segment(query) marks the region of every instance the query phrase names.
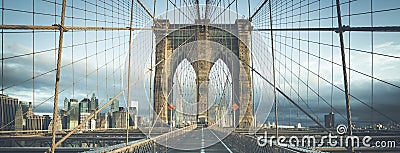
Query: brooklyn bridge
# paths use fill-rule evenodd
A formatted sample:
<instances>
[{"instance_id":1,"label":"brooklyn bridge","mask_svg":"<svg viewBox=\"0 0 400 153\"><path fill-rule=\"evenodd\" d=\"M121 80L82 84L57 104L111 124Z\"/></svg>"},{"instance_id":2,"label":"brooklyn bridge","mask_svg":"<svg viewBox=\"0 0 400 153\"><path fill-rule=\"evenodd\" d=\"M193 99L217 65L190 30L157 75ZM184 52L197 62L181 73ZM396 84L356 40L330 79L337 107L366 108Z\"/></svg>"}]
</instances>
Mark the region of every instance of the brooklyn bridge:
<instances>
[{"instance_id":1,"label":"brooklyn bridge","mask_svg":"<svg viewBox=\"0 0 400 153\"><path fill-rule=\"evenodd\" d=\"M239 0L84 0L1 0L1 39L0 152L212 152L367 152L400 152L400 112L400 69L400 1L394 0Z\"/></svg>"}]
</instances>

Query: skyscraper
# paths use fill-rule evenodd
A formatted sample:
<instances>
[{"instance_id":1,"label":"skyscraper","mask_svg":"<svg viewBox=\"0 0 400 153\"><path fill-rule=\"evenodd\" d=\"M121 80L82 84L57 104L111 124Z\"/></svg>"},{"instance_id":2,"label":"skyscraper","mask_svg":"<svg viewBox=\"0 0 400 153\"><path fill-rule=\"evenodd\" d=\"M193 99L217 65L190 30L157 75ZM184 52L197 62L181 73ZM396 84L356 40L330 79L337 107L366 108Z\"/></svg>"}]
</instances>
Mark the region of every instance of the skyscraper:
<instances>
[{"instance_id":1,"label":"skyscraper","mask_svg":"<svg viewBox=\"0 0 400 153\"><path fill-rule=\"evenodd\" d=\"M115 128L126 128L127 122L127 118L126 118L128 114L127 113L124 109L123 107L119 107L119 110L114 112L113 111L112 123L112 127Z\"/></svg>"},{"instance_id":2,"label":"skyscraper","mask_svg":"<svg viewBox=\"0 0 400 153\"><path fill-rule=\"evenodd\" d=\"M79 124L83 123L83 121L87 119L90 115L90 113L80 113L80 119ZM90 121L86 123L85 123L81 129L90 129L91 127L91 123L90 125L91 121Z\"/></svg>"},{"instance_id":3,"label":"skyscraper","mask_svg":"<svg viewBox=\"0 0 400 153\"><path fill-rule=\"evenodd\" d=\"M23 110L21 104L18 107L17 112L16 110L15 121L15 130L20 131L18 130L23 130L24 128L24 123Z\"/></svg>"},{"instance_id":4,"label":"skyscraper","mask_svg":"<svg viewBox=\"0 0 400 153\"><path fill-rule=\"evenodd\" d=\"M129 125L135 126L135 128L136 128L138 124L137 123L138 107L138 101L131 101L129 108L129 111L130 121Z\"/></svg>"},{"instance_id":5,"label":"skyscraper","mask_svg":"<svg viewBox=\"0 0 400 153\"><path fill-rule=\"evenodd\" d=\"M332 112L324 116L325 120L325 127L328 128L334 128L335 124L334 126L334 113Z\"/></svg>"},{"instance_id":6,"label":"skyscraper","mask_svg":"<svg viewBox=\"0 0 400 153\"><path fill-rule=\"evenodd\" d=\"M16 112L18 108L19 104L19 102L17 98L13 98L6 95L0 94L0 117L1 127L5 127L4 128L0 130L14 130L14 124L13 122L15 118Z\"/></svg>"},{"instance_id":7,"label":"skyscraper","mask_svg":"<svg viewBox=\"0 0 400 153\"><path fill-rule=\"evenodd\" d=\"M22 111L24 115L23 116L25 119L27 116L28 115L33 115L33 111L32 102L30 102L20 101L21 107L22 107Z\"/></svg>"},{"instance_id":8,"label":"skyscraper","mask_svg":"<svg viewBox=\"0 0 400 153\"><path fill-rule=\"evenodd\" d=\"M97 110L99 106L98 103L98 99L95 95L95 93L93 93L91 99L91 106L90 110L93 111Z\"/></svg>"},{"instance_id":9,"label":"skyscraper","mask_svg":"<svg viewBox=\"0 0 400 153\"><path fill-rule=\"evenodd\" d=\"M93 93L90 101L91 101L90 107L89 110L90 108L89 112L91 113L95 113L96 110L98 110L98 99L95 95L95 93ZM97 122L99 114L98 112L93 119L95 120L95 124L99 124ZM93 122L90 123L91 127L95 126L91 123Z\"/></svg>"},{"instance_id":10,"label":"skyscraper","mask_svg":"<svg viewBox=\"0 0 400 153\"><path fill-rule=\"evenodd\" d=\"M69 107L68 109L69 104L68 106L69 102L69 101L65 96L64 103L64 110L67 111L68 111Z\"/></svg>"},{"instance_id":11,"label":"skyscraper","mask_svg":"<svg viewBox=\"0 0 400 153\"><path fill-rule=\"evenodd\" d=\"M90 107L91 101L89 100L91 99L85 98L81 100L79 104L80 113L90 113L90 109L91 105Z\"/></svg>"},{"instance_id":12,"label":"skyscraper","mask_svg":"<svg viewBox=\"0 0 400 153\"><path fill-rule=\"evenodd\" d=\"M96 124L96 128L108 128L107 121L107 114L103 113L99 113L97 117Z\"/></svg>"},{"instance_id":13,"label":"skyscraper","mask_svg":"<svg viewBox=\"0 0 400 153\"><path fill-rule=\"evenodd\" d=\"M61 110L60 117L61 115L62 129L68 129L69 127L68 128L69 122L68 111L66 110Z\"/></svg>"},{"instance_id":14,"label":"skyscraper","mask_svg":"<svg viewBox=\"0 0 400 153\"><path fill-rule=\"evenodd\" d=\"M113 114L113 112L119 111L119 102L116 98L114 101L113 100L110 106L110 113ZM111 101L111 98L110 99Z\"/></svg>"},{"instance_id":15,"label":"skyscraper","mask_svg":"<svg viewBox=\"0 0 400 153\"><path fill-rule=\"evenodd\" d=\"M29 102L25 117L30 117L34 115L33 113L33 109L32 102Z\"/></svg>"},{"instance_id":16,"label":"skyscraper","mask_svg":"<svg viewBox=\"0 0 400 153\"><path fill-rule=\"evenodd\" d=\"M62 121L61 117L59 117L58 116L57 121L56 131L61 131L63 129L63 125L64 123ZM48 126L48 130L52 131L52 126L54 122L54 120L51 120Z\"/></svg>"},{"instance_id":17,"label":"skyscraper","mask_svg":"<svg viewBox=\"0 0 400 153\"><path fill-rule=\"evenodd\" d=\"M80 115L79 103L78 102L76 99L70 99L70 101L68 105L68 110L69 108L68 113L68 127L69 129L73 129L75 127L79 125Z\"/></svg>"}]
</instances>

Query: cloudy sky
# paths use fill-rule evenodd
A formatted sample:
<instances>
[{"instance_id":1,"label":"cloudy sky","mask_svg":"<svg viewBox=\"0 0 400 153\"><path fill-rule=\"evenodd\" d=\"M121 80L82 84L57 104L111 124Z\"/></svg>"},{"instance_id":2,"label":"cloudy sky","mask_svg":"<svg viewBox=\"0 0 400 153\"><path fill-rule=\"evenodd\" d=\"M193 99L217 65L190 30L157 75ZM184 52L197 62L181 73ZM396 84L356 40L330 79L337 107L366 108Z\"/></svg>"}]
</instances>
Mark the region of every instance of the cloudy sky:
<instances>
[{"instance_id":1,"label":"cloudy sky","mask_svg":"<svg viewBox=\"0 0 400 153\"><path fill-rule=\"evenodd\" d=\"M331 44L338 45L339 40L336 32L283 32L274 33L277 76L277 86L312 114L323 121L323 115L335 111L337 122L344 122L346 114L343 90L343 80L339 47L328 46ZM392 119L398 122L400 103L400 34L396 33L370 32L344 32L347 61L350 66L349 76L350 82L351 104L354 122L361 123L372 120L386 122ZM129 33L121 31L98 32L92 31L65 32L60 87L61 92L58 99L71 98L81 99L94 93L98 96L102 105L121 90L126 79L125 64L129 47ZM55 79L56 51L59 33L55 31L47 32L40 30L34 32L27 30L4 30L2 42L2 86L4 93L24 101L34 102L37 112L46 113L52 111ZM383 1L373 0L373 11L379 11L373 14L371 24L371 13L365 13L371 10L370 1L364 0L342 5L343 24L353 26L400 26L400 20L394 20L400 13L396 7L400 6L400 2L396 0L387 0ZM60 21L59 16L55 17L47 14L60 14L61 7L48 2L38 1L30 1L23 4L12 0L5 0L4 5L5 11L1 20L4 24L37 25L51 25ZM114 11L98 8L99 15L77 9L71 9L71 6L95 10L95 6L78 1L68 1L66 25L83 26L100 26L129 27L129 12L123 4L113 3ZM135 34L134 49L135 53L132 60L133 80L139 80L133 87L133 94L132 99L140 102L142 114L148 111L148 98L150 89L148 68L150 64L151 50L151 33L144 32ZM273 16L281 20L274 20L276 28L307 27L329 27L337 25L336 19L328 18L337 15L332 12L333 7L321 11L320 17L316 14L304 15L284 19L293 12ZM262 75L272 81L272 67L270 41L268 32L253 32L252 43L253 57L255 69ZM259 76L254 76L255 109L260 121L266 120L272 104L271 93L273 89L268 83ZM305 118L303 113L278 94L281 122L285 124L294 124L298 122L305 124L314 125L311 120ZM139 27L149 20L138 6L135 18L135 26ZM253 23L255 28L268 28L268 20L260 20L269 17L265 15L256 16ZM247 1L239 1L239 16L248 18ZM165 0L157 3L156 14L162 17L166 9ZM286 22L319 18L328 17L327 19L293 24L285 24ZM255 11L262 1L251 1L251 12ZM144 1L145 5L153 12L152 1ZM126 106L125 95L119 98L121 106ZM302 6L303 10L295 10L294 14L307 11L307 7ZM331 2L323 1L320 6L330 6ZM274 11L278 12L287 7L283 5ZM318 3L312 3L310 8L316 7ZM174 5L169 4L167 9L172 9ZM28 13L34 10L36 14ZM235 5L231 5L234 12ZM169 12L170 19L173 14ZM273 115L268 116L272 119ZM22 10L27 12L16 11Z\"/></svg>"}]
</instances>

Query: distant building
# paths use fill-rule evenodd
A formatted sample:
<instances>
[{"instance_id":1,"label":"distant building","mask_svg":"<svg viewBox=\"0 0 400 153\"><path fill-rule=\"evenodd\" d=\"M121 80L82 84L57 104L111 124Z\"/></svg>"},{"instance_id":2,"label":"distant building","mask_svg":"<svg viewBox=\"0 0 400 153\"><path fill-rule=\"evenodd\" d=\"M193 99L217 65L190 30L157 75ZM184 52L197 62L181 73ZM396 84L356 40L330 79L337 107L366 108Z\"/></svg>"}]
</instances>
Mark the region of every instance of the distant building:
<instances>
[{"instance_id":1,"label":"distant building","mask_svg":"<svg viewBox=\"0 0 400 153\"><path fill-rule=\"evenodd\" d=\"M138 125L138 120L137 116L138 112L138 101L131 101L129 108L130 117L130 121L129 125L132 126L134 126L136 129Z\"/></svg>"},{"instance_id":2,"label":"distant building","mask_svg":"<svg viewBox=\"0 0 400 153\"><path fill-rule=\"evenodd\" d=\"M13 123L13 122L15 118L16 112L18 108L19 104L19 102L17 98L13 98L6 95L0 94L0 123L1 127L5 127L1 130L14 130L15 128L15 123Z\"/></svg>"},{"instance_id":3,"label":"distant building","mask_svg":"<svg viewBox=\"0 0 400 153\"><path fill-rule=\"evenodd\" d=\"M334 128L335 127L334 120L334 113L332 112L324 116L325 122L325 127L328 128Z\"/></svg>"},{"instance_id":4,"label":"distant building","mask_svg":"<svg viewBox=\"0 0 400 153\"><path fill-rule=\"evenodd\" d=\"M94 93L93 93L91 98L90 113L95 113L99 108L99 101L97 97L96 97ZM94 118L96 121L96 128L97 126L97 120L99 113L97 113Z\"/></svg>"},{"instance_id":5,"label":"distant building","mask_svg":"<svg viewBox=\"0 0 400 153\"><path fill-rule=\"evenodd\" d=\"M296 127L297 128L302 128L301 123L298 123Z\"/></svg>"},{"instance_id":6,"label":"distant building","mask_svg":"<svg viewBox=\"0 0 400 153\"><path fill-rule=\"evenodd\" d=\"M33 114L33 109L32 102L30 102L20 101L21 107L22 107L23 117L26 118L28 116L32 116Z\"/></svg>"},{"instance_id":7,"label":"distant building","mask_svg":"<svg viewBox=\"0 0 400 153\"><path fill-rule=\"evenodd\" d=\"M110 112L112 116L113 112L119 111L119 102L116 98L115 100L111 102L109 113ZM111 98L110 99L111 101Z\"/></svg>"},{"instance_id":8,"label":"distant building","mask_svg":"<svg viewBox=\"0 0 400 153\"><path fill-rule=\"evenodd\" d=\"M89 125L90 125L89 129L93 130L96 129L96 121L93 117L91 120L90 118Z\"/></svg>"},{"instance_id":9,"label":"distant building","mask_svg":"<svg viewBox=\"0 0 400 153\"><path fill-rule=\"evenodd\" d=\"M119 111L113 112L112 123L113 128L126 128L127 124L127 113L124 109L123 107L119 107Z\"/></svg>"},{"instance_id":10,"label":"distant building","mask_svg":"<svg viewBox=\"0 0 400 153\"><path fill-rule=\"evenodd\" d=\"M91 119L82 126L81 129L95 129L96 127L96 122L94 118ZM79 124L83 123L86 119L90 117L91 113L80 113L80 120Z\"/></svg>"},{"instance_id":11,"label":"distant building","mask_svg":"<svg viewBox=\"0 0 400 153\"><path fill-rule=\"evenodd\" d=\"M69 107L69 101L66 97L64 100L64 109L62 110L68 111L69 109L68 105Z\"/></svg>"},{"instance_id":12,"label":"distant building","mask_svg":"<svg viewBox=\"0 0 400 153\"><path fill-rule=\"evenodd\" d=\"M91 98L84 98L79 102L78 103L77 99L73 99L67 100L69 99L65 98L64 103L64 108L65 112L63 113L62 120L62 128L65 129L72 129L77 126L81 123L93 113L98 109L98 99L95 95L94 93L93 93ZM93 118L89 121L81 128L83 129L95 129L96 127L97 113L94 118Z\"/></svg>"},{"instance_id":13,"label":"distant building","mask_svg":"<svg viewBox=\"0 0 400 153\"><path fill-rule=\"evenodd\" d=\"M100 113L97 117L96 124L96 128L108 128L107 121L107 115L103 113Z\"/></svg>"},{"instance_id":14,"label":"distant building","mask_svg":"<svg viewBox=\"0 0 400 153\"><path fill-rule=\"evenodd\" d=\"M113 124L113 119L111 114L113 113L107 113L106 115L106 119L107 123L106 121L107 128L113 128L114 127Z\"/></svg>"},{"instance_id":15,"label":"distant building","mask_svg":"<svg viewBox=\"0 0 400 153\"><path fill-rule=\"evenodd\" d=\"M51 119L49 115L40 116L36 115L34 115L30 117L27 117L26 122L26 130L48 130L49 125L51 121Z\"/></svg>"},{"instance_id":16,"label":"distant building","mask_svg":"<svg viewBox=\"0 0 400 153\"><path fill-rule=\"evenodd\" d=\"M60 131L63 129L63 125L64 123L60 120L63 120L59 117L58 116L57 121L56 131ZM48 130L52 131L53 125L54 120L51 120L49 125L48 126Z\"/></svg>"},{"instance_id":17,"label":"distant building","mask_svg":"<svg viewBox=\"0 0 400 153\"><path fill-rule=\"evenodd\" d=\"M90 111L96 111L97 110L99 106L98 99L93 92L90 102L91 101L90 107Z\"/></svg>"},{"instance_id":18,"label":"distant building","mask_svg":"<svg viewBox=\"0 0 400 153\"><path fill-rule=\"evenodd\" d=\"M83 123L83 121L87 119L90 115L90 113L80 113L80 119L79 124ZM80 128L82 129L90 129L90 122L88 122L84 124L85 125Z\"/></svg>"},{"instance_id":19,"label":"distant building","mask_svg":"<svg viewBox=\"0 0 400 153\"><path fill-rule=\"evenodd\" d=\"M137 125L135 126L143 126L144 124L144 117L142 116L137 116Z\"/></svg>"},{"instance_id":20,"label":"distant building","mask_svg":"<svg viewBox=\"0 0 400 153\"><path fill-rule=\"evenodd\" d=\"M18 107L17 112L16 110L15 121L15 130L18 131L24 130L25 122L25 120L23 114L24 113L22 108L21 103Z\"/></svg>"},{"instance_id":21,"label":"distant building","mask_svg":"<svg viewBox=\"0 0 400 153\"><path fill-rule=\"evenodd\" d=\"M278 128L283 129L297 129L295 128L299 129L297 128L302 128L300 123L298 123L298 124L294 126L288 125L278 125ZM272 127L269 128L274 128L277 126L275 125L272 126Z\"/></svg>"},{"instance_id":22,"label":"distant building","mask_svg":"<svg viewBox=\"0 0 400 153\"><path fill-rule=\"evenodd\" d=\"M33 107L31 102L26 102L20 101L20 103L16 112L14 124L15 126L15 130L23 130L32 129L31 125L34 124L39 124L35 121L29 120L29 126L31 127L28 127L28 119L30 119L34 118ZM45 123L40 123L40 125L44 125L41 127L37 127L38 130L46 130L47 128L48 127L44 127L50 119L50 117L49 117L43 122ZM34 122L36 123L31 123Z\"/></svg>"},{"instance_id":23,"label":"distant building","mask_svg":"<svg viewBox=\"0 0 400 153\"><path fill-rule=\"evenodd\" d=\"M86 98L85 98L81 100L79 104L80 113L90 113L90 111L91 105L90 107L91 102L90 99Z\"/></svg>"},{"instance_id":24,"label":"distant building","mask_svg":"<svg viewBox=\"0 0 400 153\"><path fill-rule=\"evenodd\" d=\"M68 114L67 121L68 119L67 126L69 129L73 129L75 127L79 125L80 118L79 105L78 101L75 99L70 99L70 102L68 104Z\"/></svg>"},{"instance_id":25,"label":"distant building","mask_svg":"<svg viewBox=\"0 0 400 153\"><path fill-rule=\"evenodd\" d=\"M68 129L69 128L68 125L69 125L68 122L69 122L68 118L69 120L68 115L68 111L66 110L61 110L60 116L61 116L62 129Z\"/></svg>"},{"instance_id":26,"label":"distant building","mask_svg":"<svg viewBox=\"0 0 400 153\"><path fill-rule=\"evenodd\" d=\"M91 99L87 98L85 98L81 100L79 104L80 111L80 117L79 124L83 123L83 121L87 119L90 115L92 112L93 114L95 110L92 110L92 103ZM85 124L81 129L90 129L94 126L95 128L95 121L93 124L91 120L94 120L94 118L92 119L86 123Z\"/></svg>"}]
</instances>

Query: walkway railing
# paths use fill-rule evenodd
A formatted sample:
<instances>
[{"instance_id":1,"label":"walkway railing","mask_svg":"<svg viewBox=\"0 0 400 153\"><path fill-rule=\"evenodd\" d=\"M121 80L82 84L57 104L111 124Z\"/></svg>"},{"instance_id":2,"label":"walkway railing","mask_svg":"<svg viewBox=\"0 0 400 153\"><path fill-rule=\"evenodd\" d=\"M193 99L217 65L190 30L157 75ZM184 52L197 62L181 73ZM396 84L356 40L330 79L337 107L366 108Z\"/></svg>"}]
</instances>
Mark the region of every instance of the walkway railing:
<instances>
[{"instance_id":1,"label":"walkway railing","mask_svg":"<svg viewBox=\"0 0 400 153\"><path fill-rule=\"evenodd\" d=\"M110 153L127 152L144 153L153 152L157 152L160 150L165 149L165 147L158 144L157 141L165 140L166 139L170 139L174 137L180 136L180 135L193 130L196 128L196 125L193 125L186 127L167 133L148 139L144 139L130 142L129 145L122 144L99 149L100 150L89 151L86 153L95 153L93 152L100 153L105 153L112 152Z\"/></svg>"},{"instance_id":2,"label":"walkway railing","mask_svg":"<svg viewBox=\"0 0 400 153\"><path fill-rule=\"evenodd\" d=\"M258 145L256 136L255 138L249 135L238 133L231 131L232 129L217 128L213 128L214 131L222 135L227 135L223 140L225 144L227 144L230 148L236 152L247 152L268 153L296 153L300 151L297 151L297 150L279 146L272 146L268 145L262 146Z\"/></svg>"}]
</instances>

